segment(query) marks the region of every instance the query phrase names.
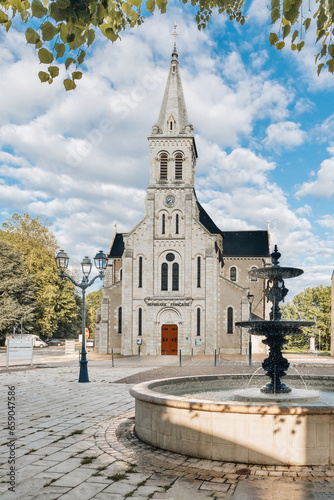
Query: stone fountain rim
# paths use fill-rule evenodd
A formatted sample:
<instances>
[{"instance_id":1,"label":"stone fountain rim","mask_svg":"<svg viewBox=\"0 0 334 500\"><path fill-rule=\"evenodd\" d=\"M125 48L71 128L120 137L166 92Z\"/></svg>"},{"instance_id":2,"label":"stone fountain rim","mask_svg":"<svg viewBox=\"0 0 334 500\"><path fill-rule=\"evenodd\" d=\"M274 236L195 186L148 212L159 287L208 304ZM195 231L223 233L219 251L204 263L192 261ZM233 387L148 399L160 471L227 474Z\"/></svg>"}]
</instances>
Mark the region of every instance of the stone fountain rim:
<instances>
[{"instance_id":1,"label":"stone fountain rim","mask_svg":"<svg viewBox=\"0 0 334 500\"><path fill-rule=\"evenodd\" d=\"M191 380L198 381L206 381L224 379L235 379L248 377L248 375L242 374L235 374L231 375L211 375L197 376L177 377L147 381L134 385L130 390L130 394L136 399L152 404L160 405L168 407L188 410L214 412L249 414L290 414L294 415L329 414L334 414L334 407L320 404L314 405L292 403L288 404L284 403L248 403L235 401L221 402L211 402L207 400L191 399L164 393L160 393L152 389L161 385L173 385ZM334 388L334 376L321 376L303 376L304 379L319 380L332 379ZM299 375L289 375L289 378L299 378ZM260 374L255 377L264 377Z\"/></svg>"}]
</instances>

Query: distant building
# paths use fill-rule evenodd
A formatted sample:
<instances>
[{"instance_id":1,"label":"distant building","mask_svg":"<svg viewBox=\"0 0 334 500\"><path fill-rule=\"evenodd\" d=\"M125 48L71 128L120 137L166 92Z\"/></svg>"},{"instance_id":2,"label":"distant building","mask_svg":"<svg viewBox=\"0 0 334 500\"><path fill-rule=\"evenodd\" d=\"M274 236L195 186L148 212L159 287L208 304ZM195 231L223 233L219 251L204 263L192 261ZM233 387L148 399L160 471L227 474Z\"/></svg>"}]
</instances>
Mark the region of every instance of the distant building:
<instances>
[{"instance_id":1,"label":"distant building","mask_svg":"<svg viewBox=\"0 0 334 500\"><path fill-rule=\"evenodd\" d=\"M331 282L331 356L334 356L334 273L333 271Z\"/></svg>"},{"instance_id":2,"label":"distant building","mask_svg":"<svg viewBox=\"0 0 334 500\"><path fill-rule=\"evenodd\" d=\"M145 215L141 222L128 233L119 234L115 231L109 251L101 308L98 312L95 340L96 351L100 353L110 353L111 349L124 355L136 354L140 342L142 354L176 354L180 348L184 354L197 353L213 354L215 348L221 348L222 353L245 353L248 342L248 332L236 327L234 322L249 319L249 308L248 293L254 296L252 307L253 314L261 318L266 316L266 307L263 293L264 281L249 277L248 271L256 267L262 267L270 264L269 234L268 230L258 231L226 231L219 229L197 200L195 189L195 169L197 154L193 126L189 123L179 71L178 54L174 49L168 78L158 121L148 139L151 153L151 166L150 181L145 202ZM258 337L253 337L253 352L263 351L264 347Z\"/></svg>"}]
</instances>

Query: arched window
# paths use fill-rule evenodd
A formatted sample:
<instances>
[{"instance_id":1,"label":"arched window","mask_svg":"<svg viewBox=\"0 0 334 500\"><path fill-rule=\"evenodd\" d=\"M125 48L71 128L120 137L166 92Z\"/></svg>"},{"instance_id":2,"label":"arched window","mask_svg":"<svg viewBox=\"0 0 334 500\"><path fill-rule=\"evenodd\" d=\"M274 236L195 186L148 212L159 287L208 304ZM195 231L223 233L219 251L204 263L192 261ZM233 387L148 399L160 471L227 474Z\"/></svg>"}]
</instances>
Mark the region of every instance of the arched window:
<instances>
[{"instance_id":1,"label":"arched window","mask_svg":"<svg viewBox=\"0 0 334 500\"><path fill-rule=\"evenodd\" d=\"M142 308L139 308L138 313L138 336L142 336Z\"/></svg>"},{"instance_id":2,"label":"arched window","mask_svg":"<svg viewBox=\"0 0 334 500\"><path fill-rule=\"evenodd\" d=\"M166 153L162 153L160 156L160 179L165 180L167 180L168 162L168 157Z\"/></svg>"},{"instance_id":3,"label":"arched window","mask_svg":"<svg viewBox=\"0 0 334 500\"><path fill-rule=\"evenodd\" d=\"M179 234L179 214L176 214L175 223L175 233L178 234Z\"/></svg>"},{"instance_id":4,"label":"arched window","mask_svg":"<svg viewBox=\"0 0 334 500\"><path fill-rule=\"evenodd\" d=\"M168 289L168 265L167 263L163 263L161 267L161 290L163 291L167 291Z\"/></svg>"},{"instance_id":5,"label":"arched window","mask_svg":"<svg viewBox=\"0 0 334 500\"><path fill-rule=\"evenodd\" d=\"M139 270L138 283L138 287L141 288L142 288L142 272L143 258L141 257L139 257Z\"/></svg>"},{"instance_id":6,"label":"arched window","mask_svg":"<svg viewBox=\"0 0 334 500\"><path fill-rule=\"evenodd\" d=\"M253 275L251 275L251 281L255 281L255 282L257 281L257 277ZM254 265L251 269L252 272L254 270L258 268L255 266Z\"/></svg>"},{"instance_id":7,"label":"arched window","mask_svg":"<svg viewBox=\"0 0 334 500\"><path fill-rule=\"evenodd\" d=\"M122 333L122 307L119 307L118 312L118 333Z\"/></svg>"},{"instance_id":8,"label":"arched window","mask_svg":"<svg viewBox=\"0 0 334 500\"><path fill-rule=\"evenodd\" d=\"M231 267L230 270L230 279L231 281L235 281L237 280L237 276L236 267Z\"/></svg>"},{"instance_id":9,"label":"arched window","mask_svg":"<svg viewBox=\"0 0 334 500\"><path fill-rule=\"evenodd\" d=\"M179 265L178 263L174 263L172 267L172 290L174 291L178 291L179 289Z\"/></svg>"},{"instance_id":10,"label":"arched window","mask_svg":"<svg viewBox=\"0 0 334 500\"><path fill-rule=\"evenodd\" d=\"M201 258L199 255L197 258L197 287L200 288L201 286Z\"/></svg>"},{"instance_id":11,"label":"arched window","mask_svg":"<svg viewBox=\"0 0 334 500\"><path fill-rule=\"evenodd\" d=\"M178 180L182 180L182 167L183 159L182 154L178 153L175 157L175 179Z\"/></svg>"},{"instance_id":12,"label":"arched window","mask_svg":"<svg viewBox=\"0 0 334 500\"><path fill-rule=\"evenodd\" d=\"M232 307L228 307L227 312L227 333L229 334L233 334L233 309Z\"/></svg>"},{"instance_id":13,"label":"arched window","mask_svg":"<svg viewBox=\"0 0 334 500\"><path fill-rule=\"evenodd\" d=\"M201 334L201 312L200 308L197 308L197 336L200 336Z\"/></svg>"},{"instance_id":14,"label":"arched window","mask_svg":"<svg viewBox=\"0 0 334 500\"><path fill-rule=\"evenodd\" d=\"M162 214L162 234L165 234L165 226L166 218L165 214Z\"/></svg>"}]
</instances>

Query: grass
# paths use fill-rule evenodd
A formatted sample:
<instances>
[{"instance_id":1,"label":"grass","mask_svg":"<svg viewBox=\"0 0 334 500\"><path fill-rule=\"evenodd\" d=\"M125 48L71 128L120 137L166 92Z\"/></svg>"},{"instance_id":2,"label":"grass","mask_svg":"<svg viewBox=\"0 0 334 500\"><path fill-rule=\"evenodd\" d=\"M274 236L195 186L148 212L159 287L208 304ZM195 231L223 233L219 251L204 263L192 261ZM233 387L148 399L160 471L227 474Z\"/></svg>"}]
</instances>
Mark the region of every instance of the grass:
<instances>
[{"instance_id":1,"label":"grass","mask_svg":"<svg viewBox=\"0 0 334 500\"><path fill-rule=\"evenodd\" d=\"M48 483L45 484L44 487L48 487L49 486L57 480L55 478L53 479Z\"/></svg>"},{"instance_id":2,"label":"grass","mask_svg":"<svg viewBox=\"0 0 334 500\"><path fill-rule=\"evenodd\" d=\"M62 435L64 436L62 436L58 439L52 442L52 444L60 441L66 439L66 436Z\"/></svg>"},{"instance_id":3,"label":"grass","mask_svg":"<svg viewBox=\"0 0 334 500\"><path fill-rule=\"evenodd\" d=\"M77 430L73 431L71 434L70 433L68 437L74 436L75 435L79 435L83 433L83 430Z\"/></svg>"},{"instance_id":4,"label":"grass","mask_svg":"<svg viewBox=\"0 0 334 500\"><path fill-rule=\"evenodd\" d=\"M97 471L102 471L107 469L107 466L99 466L97 469Z\"/></svg>"},{"instance_id":5,"label":"grass","mask_svg":"<svg viewBox=\"0 0 334 500\"><path fill-rule=\"evenodd\" d=\"M81 461L81 465L84 465L92 463L96 458L95 456L85 456Z\"/></svg>"},{"instance_id":6,"label":"grass","mask_svg":"<svg viewBox=\"0 0 334 500\"><path fill-rule=\"evenodd\" d=\"M132 465L132 466L128 468L125 472L128 473L137 473L136 469L135 471L136 466L134 465Z\"/></svg>"},{"instance_id":7,"label":"grass","mask_svg":"<svg viewBox=\"0 0 334 500\"><path fill-rule=\"evenodd\" d=\"M108 476L107 479L109 479L115 482L125 479L127 479L127 475L124 473L117 473L112 476Z\"/></svg>"},{"instance_id":8,"label":"grass","mask_svg":"<svg viewBox=\"0 0 334 500\"><path fill-rule=\"evenodd\" d=\"M38 451L35 449L31 449L26 453L24 454L27 455L28 455L32 453Z\"/></svg>"}]
</instances>

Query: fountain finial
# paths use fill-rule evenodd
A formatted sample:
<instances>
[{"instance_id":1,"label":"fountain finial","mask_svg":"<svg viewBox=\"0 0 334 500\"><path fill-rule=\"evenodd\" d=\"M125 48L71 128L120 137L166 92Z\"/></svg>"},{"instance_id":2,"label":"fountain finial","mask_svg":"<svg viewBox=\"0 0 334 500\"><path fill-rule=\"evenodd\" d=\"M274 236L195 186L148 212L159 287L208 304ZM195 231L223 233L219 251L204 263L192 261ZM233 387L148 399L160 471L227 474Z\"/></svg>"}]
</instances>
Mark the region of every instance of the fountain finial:
<instances>
[{"instance_id":1,"label":"fountain finial","mask_svg":"<svg viewBox=\"0 0 334 500\"><path fill-rule=\"evenodd\" d=\"M278 250L277 245L275 245L274 250L271 254L271 255L273 266L278 267L279 267L279 261L278 261L281 256L281 254Z\"/></svg>"}]
</instances>

